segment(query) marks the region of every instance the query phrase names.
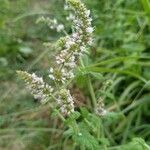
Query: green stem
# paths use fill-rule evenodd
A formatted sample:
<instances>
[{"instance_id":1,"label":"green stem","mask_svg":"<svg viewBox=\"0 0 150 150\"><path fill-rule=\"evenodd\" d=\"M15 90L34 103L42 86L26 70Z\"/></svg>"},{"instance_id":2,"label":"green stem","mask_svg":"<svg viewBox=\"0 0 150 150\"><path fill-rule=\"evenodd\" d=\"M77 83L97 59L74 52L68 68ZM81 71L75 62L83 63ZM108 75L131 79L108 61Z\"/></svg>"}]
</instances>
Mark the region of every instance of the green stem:
<instances>
[{"instance_id":1,"label":"green stem","mask_svg":"<svg viewBox=\"0 0 150 150\"><path fill-rule=\"evenodd\" d=\"M147 20L148 18L149 28L150 30L150 1L148 0L140 0L143 6L144 10L146 12Z\"/></svg>"},{"instance_id":2,"label":"green stem","mask_svg":"<svg viewBox=\"0 0 150 150\"><path fill-rule=\"evenodd\" d=\"M54 109L54 107L49 103L48 103L50 107L51 108L56 111L58 115L63 122L65 121L65 119L61 113L56 109Z\"/></svg>"},{"instance_id":3,"label":"green stem","mask_svg":"<svg viewBox=\"0 0 150 150\"><path fill-rule=\"evenodd\" d=\"M77 123L76 120L74 120L71 125L72 126L74 131L75 131L76 134L79 134L79 128Z\"/></svg>"},{"instance_id":4,"label":"green stem","mask_svg":"<svg viewBox=\"0 0 150 150\"><path fill-rule=\"evenodd\" d=\"M91 97L92 103L94 108L96 108L97 103L94 91L91 81L90 77L88 76L87 80L88 78L88 86Z\"/></svg>"}]
</instances>

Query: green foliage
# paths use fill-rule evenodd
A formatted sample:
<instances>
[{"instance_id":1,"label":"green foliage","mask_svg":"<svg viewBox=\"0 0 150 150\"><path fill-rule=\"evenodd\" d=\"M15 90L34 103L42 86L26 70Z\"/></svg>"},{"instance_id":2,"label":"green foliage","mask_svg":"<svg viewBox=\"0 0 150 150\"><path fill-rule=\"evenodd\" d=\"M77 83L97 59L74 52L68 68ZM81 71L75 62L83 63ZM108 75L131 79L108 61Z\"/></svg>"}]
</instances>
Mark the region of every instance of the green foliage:
<instances>
[{"instance_id":1,"label":"green foliage","mask_svg":"<svg viewBox=\"0 0 150 150\"><path fill-rule=\"evenodd\" d=\"M116 149L119 150L130 150L128 149L137 150L149 150L150 148L145 142L143 139L139 138L135 138L132 140L133 141L129 143L118 148Z\"/></svg>"},{"instance_id":2,"label":"green foliage","mask_svg":"<svg viewBox=\"0 0 150 150\"><path fill-rule=\"evenodd\" d=\"M63 124L56 116L52 117L52 113L50 108L45 106L39 106L38 102L31 97L24 88L20 80L16 79L15 70L19 69L33 71L45 77L46 71L56 53L52 47L48 46L45 51L41 43L46 42L53 42L61 35L40 24L36 25L37 18L42 15L57 18L60 22L65 24L67 31L71 32L69 25L71 24L64 19L68 15L63 9L64 1L56 0L45 1L23 0L0 0L0 96L0 149L12 150L15 149L48 150L52 149L57 150L62 149L66 150L75 149L82 149L97 150L101 149L108 150L150 150L150 129L149 120L150 110L149 108L150 104L149 100L150 94L150 41L150 6L148 0L96 0L92 1L88 0L82 0L91 11L93 19L93 26L95 26L94 37L95 38L94 45L89 48L89 52L82 57L79 64L80 64L76 71L76 76L71 87L72 91L76 98L76 112L69 117ZM96 115L92 105L95 98L97 100L102 99L108 112L106 116L100 116ZM108 80L111 80L111 84L107 85ZM76 95L76 90L80 91Z\"/></svg>"}]
</instances>

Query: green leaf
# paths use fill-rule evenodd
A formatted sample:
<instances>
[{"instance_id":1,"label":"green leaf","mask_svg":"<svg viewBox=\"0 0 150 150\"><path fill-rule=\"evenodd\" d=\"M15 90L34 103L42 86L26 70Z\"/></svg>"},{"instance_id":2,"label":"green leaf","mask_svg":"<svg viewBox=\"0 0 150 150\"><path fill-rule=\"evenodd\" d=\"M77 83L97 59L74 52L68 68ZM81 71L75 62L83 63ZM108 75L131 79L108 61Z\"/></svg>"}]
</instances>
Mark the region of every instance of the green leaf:
<instances>
[{"instance_id":1,"label":"green leaf","mask_svg":"<svg viewBox=\"0 0 150 150\"><path fill-rule=\"evenodd\" d=\"M96 138L93 137L95 136L93 136L88 132L86 131L88 130L81 129L80 133L78 135L74 135L73 138L73 139L77 144L78 145L83 146L90 150L99 150L99 144Z\"/></svg>"},{"instance_id":2,"label":"green leaf","mask_svg":"<svg viewBox=\"0 0 150 150\"><path fill-rule=\"evenodd\" d=\"M78 119L80 117L80 113L76 111L70 114L70 115L65 121L66 124L70 124L74 121Z\"/></svg>"},{"instance_id":3,"label":"green leaf","mask_svg":"<svg viewBox=\"0 0 150 150\"><path fill-rule=\"evenodd\" d=\"M81 107L80 109L81 113L84 118L88 118L87 117L89 114L88 110L84 107Z\"/></svg>"},{"instance_id":4,"label":"green leaf","mask_svg":"<svg viewBox=\"0 0 150 150\"><path fill-rule=\"evenodd\" d=\"M124 117L122 113L110 112L108 112L103 118L105 122L105 124L109 125L113 123L118 122L118 121L123 119L123 117Z\"/></svg>"},{"instance_id":5,"label":"green leaf","mask_svg":"<svg viewBox=\"0 0 150 150\"><path fill-rule=\"evenodd\" d=\"M100 73L90 72L90 73L95 79L100 80L104 80L104 78L102 74Z\"/></svg>"},{"instance_id":6,"label":"green leaf","mask_svg":"<svg viewBox=\"0 0 150 150\"><path fill-rule=\"evenodd\" d=\"M141 43L128 43L123 45L122 44L122 48L128 51L133 53L134 52L140 52L144 50L145 49L145 45Z\"/></svg>"},{"instance_id":7,"label":"green leaf","mask_svg":"<svg viewBox=\"0 0 150 150\"><path fill-rule=\"evenodd\" d=\"M83 68L83 70L88 71L96 72L99 73L97 72L102 73L102 72L104 73L108 72L106 73L116 73L125 74L136 78L144 82L145 84L147 82L143 77L136 73L132 72L128 70L114 69L115 68L111 69L113 68L109 68L95 67L85 67L87 68Z\"/></svg>"},{"instance_id":8,"label":"green leaf","mask_svg":"<svg viewBox=\"0 0 150 150\"><path fill-rule=\"evenodd\" d=\"M150 148L145 142L142 138L135 138L132 140L133 141L125 145L119 147L118 150L150 150Z\"/></svg>"}]
</instances>

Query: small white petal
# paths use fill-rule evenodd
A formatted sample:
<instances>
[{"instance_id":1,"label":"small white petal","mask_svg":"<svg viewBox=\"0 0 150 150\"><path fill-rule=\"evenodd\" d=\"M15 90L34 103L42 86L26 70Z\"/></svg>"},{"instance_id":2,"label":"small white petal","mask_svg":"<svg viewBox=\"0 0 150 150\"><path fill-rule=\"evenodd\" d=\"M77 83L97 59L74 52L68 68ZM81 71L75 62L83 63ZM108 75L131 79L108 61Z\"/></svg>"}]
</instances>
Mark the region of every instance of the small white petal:
<instances>
[{"instance_id":1,"label":"small white petal","mask_svg":"<svg viewBox=\"0 0 150 150\"><path fill-rule=\"evenodd\" d=\"M57 31L58 32L62 32L60 31L64 30L64 25L63 24L59 24L56 29Z\"/></svg>"},{"instance_id":2,"label":"small white petal","mask_svg":"<svg viewBox=\"0 0 150 150\"><path fill-rule=\"evenodd\" d=\"M86 28L86 32L89 33L91 33L95 30L91 27L87 27L89 28Z\"/></svg>"}]
</instances>

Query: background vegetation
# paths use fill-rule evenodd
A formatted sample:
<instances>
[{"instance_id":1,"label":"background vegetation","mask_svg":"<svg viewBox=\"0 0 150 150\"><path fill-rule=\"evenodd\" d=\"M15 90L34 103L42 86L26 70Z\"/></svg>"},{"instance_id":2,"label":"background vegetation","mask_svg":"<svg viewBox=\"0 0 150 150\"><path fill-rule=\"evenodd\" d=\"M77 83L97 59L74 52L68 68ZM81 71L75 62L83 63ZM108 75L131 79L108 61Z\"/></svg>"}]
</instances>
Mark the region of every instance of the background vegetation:
<instances>
[{"instance_id":1,"label":"background vegetation","mask_svg":"<svg viewBox=\"0 0 150 150\"><path fill-rule=\"evenodd\" d=\"M85 55L82 63L86 66L84 70L80 65L77 74L71 88L73 94L76 99L77 110L78 108L87 104L90 110L91 105L90 101L101 96L106 106L107 110L114 112L106 120L98 123L102 124L104 137L99 141L105 144L109 149L142 150L146 150L137 143L150 144L150 127L149 123L150 109L150 31L150 4L149 0L84 0L83 1L92 12L93 22L95 29L94 35L95 39L94 45L91 47L89 55ZM44 47L42 43L48 41L52 42L62 35L50 30L47 26L39 24L35 24L37 18L42 15L56 18L66 26L69 33L71 24L65 21L67 14L63 9L64 1L60 0L0 0L0 149L13 150L20 150L24 149L39 150L61 149L68 150L72 149L73 143L68 139L64 137L63 133L66 129L59 119L52 116L51 111L47 106L41 106L24 88L24 86L16 76L16 70L26 70L30 72L35 72L41 76L46 74L51 62L51 58L56 54L52 49ZM140 139L132 139L136 137Z\"/></svg>"}]
</instances>

